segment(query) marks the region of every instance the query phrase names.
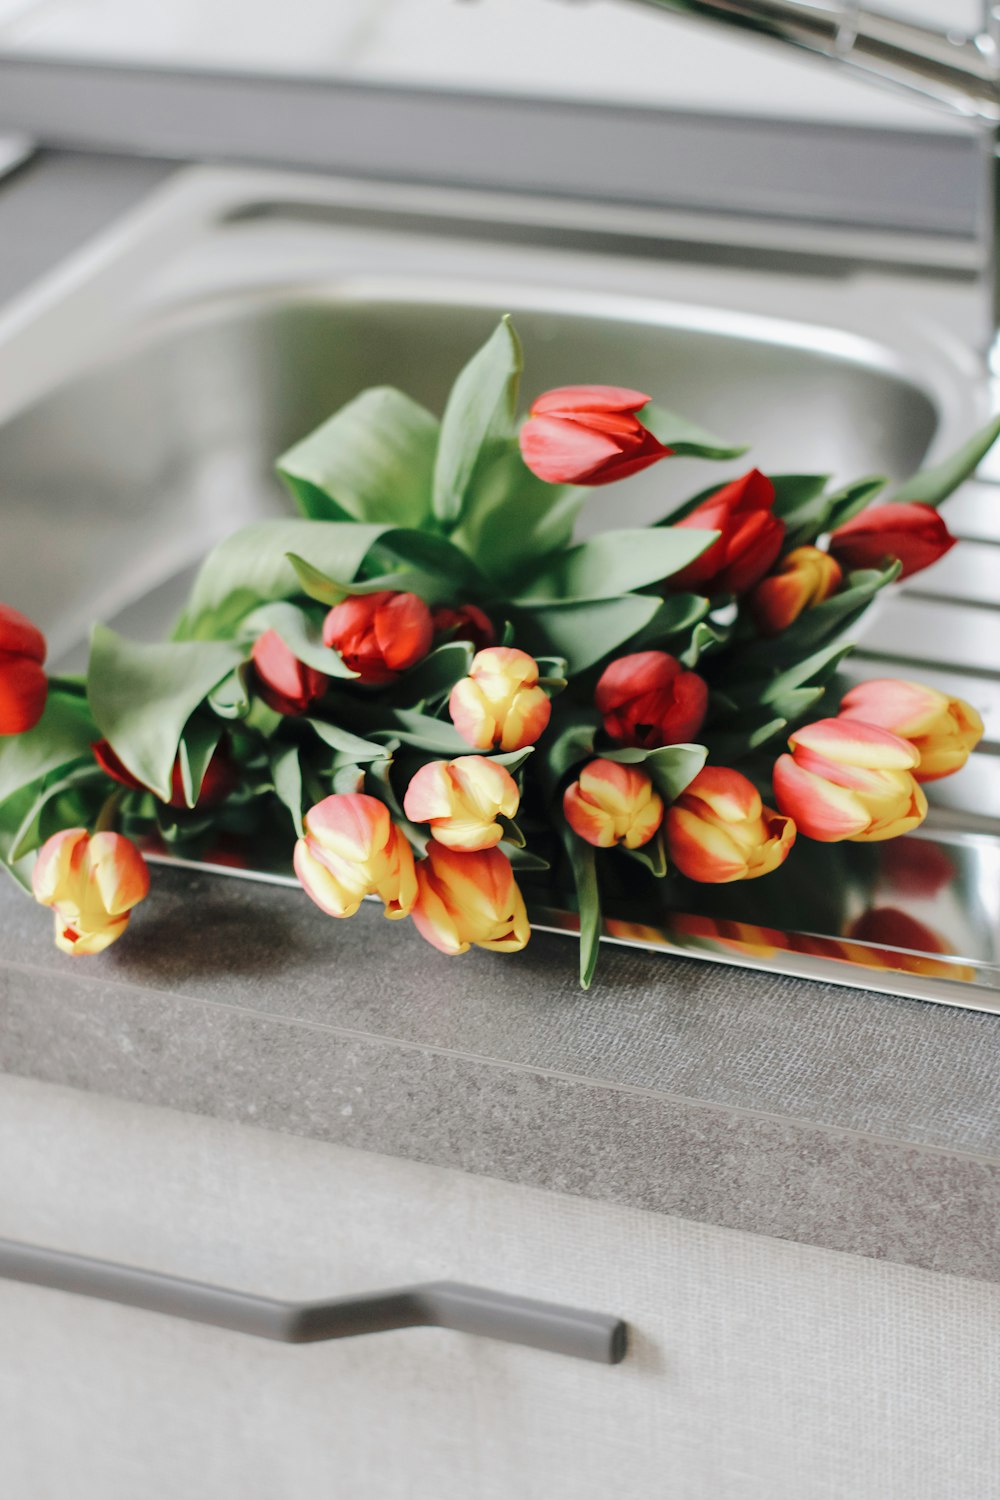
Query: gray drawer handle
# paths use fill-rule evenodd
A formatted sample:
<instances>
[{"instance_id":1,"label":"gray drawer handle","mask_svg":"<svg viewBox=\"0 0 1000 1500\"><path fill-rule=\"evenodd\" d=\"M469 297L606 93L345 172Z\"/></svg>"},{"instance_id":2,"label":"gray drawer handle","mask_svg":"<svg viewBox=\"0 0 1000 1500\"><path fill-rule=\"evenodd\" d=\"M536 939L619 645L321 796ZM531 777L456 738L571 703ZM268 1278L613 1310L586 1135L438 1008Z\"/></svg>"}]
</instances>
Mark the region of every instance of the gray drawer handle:
<instances>
[{"instance_id":1,"label":"gray drawer handle","mask_svg":"<svg viewBox=\"0 0 1000 1500\"><path fill-rule=\"evenodd\" d=\"M434 1326L505 1341L606 1364L620 1363L627 1348L627 1325L616 1317L501 1293L459 1283L434 1282L359 1296L295 1304L92 1258L0 1239L0 1277L96 1298L287 1343L307 1343L417 1326Z\"/></svg>"}]
</instances>

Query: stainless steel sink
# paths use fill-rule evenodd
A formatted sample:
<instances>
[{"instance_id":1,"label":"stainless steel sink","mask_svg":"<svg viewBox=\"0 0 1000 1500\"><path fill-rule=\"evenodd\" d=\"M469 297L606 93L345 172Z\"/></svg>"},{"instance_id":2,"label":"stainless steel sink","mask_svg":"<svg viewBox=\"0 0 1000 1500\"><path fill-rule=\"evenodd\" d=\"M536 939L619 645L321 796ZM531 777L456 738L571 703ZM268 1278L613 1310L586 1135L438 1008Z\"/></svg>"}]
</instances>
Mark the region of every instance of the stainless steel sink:
<instances>
[{"instance_id":1,"label":"stainless steel sink","mask_svg":"<svg viewBox=\"0 0 1000 1500\"><path fill-rule=\"evenodd\" d=\"M988 385L961 337L962 308L946 287L879 274L776 274L747 265L700 265L648 244L564 233L557 245L539 222L528 228L513 207L482 203L472 224L466 195L394 191L289 175L197 170L183 174L148 206L0 319L0 491L3 507L0 595L38 618L63 664L80 664L93 618L149 639L169 628L197 560L215 539L250 519L288 511L271 471L275 455L365 386L389 381L438 409L456 372L504 311L513 312L527 350L526 393L580 380L632 384L735 440L753 440L752 460L766 470L829 472L843 481L876 471L901 477L969 435L991 409ZM1000 489L984 479L951 501L951 525L968 539L943 563L872 613L854 675L919 674L933 681L958 682L987 717L989 742L965 775L938 791L928 835L906 841L918 862L932 843L954 872L928 903L867 851L847 849L853 918L867 900L908 909L943 938L932 958L855 943L848 962L823 902L811 918L780 884L710 893L696 914L612 912L612 928L621 938L963 1004L1000 1009L1000 759ZM582 528L638 524L733 467L674 461L590 500ZM572 917L538 897L552 926L572 926Z\"/></svg>"}]
</instances>

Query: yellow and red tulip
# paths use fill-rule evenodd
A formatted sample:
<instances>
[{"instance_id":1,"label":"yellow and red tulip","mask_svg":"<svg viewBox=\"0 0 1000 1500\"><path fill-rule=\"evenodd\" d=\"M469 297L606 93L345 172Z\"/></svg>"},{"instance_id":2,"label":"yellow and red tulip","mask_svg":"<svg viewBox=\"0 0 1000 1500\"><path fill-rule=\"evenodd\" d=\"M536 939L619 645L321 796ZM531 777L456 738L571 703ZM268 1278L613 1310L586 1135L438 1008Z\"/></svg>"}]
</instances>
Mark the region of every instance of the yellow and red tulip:
<instances>
[{"instance_id":1,"label":"yellow and red tulip","mask_svg":"<svg viewBox=\"0 0 1000 1500\"><path fill-rule=\"evenodd\" d=\"M982 717L969 703L925 685L899 679L875 679L860 684L847 693L841 704L840 717L869 723L888 730L911 743L920 756L913 773L918 782L928 782L953 774L962 768L984 733Z\"/></svg>"},{"instance_id":2,"label":"yellow and red tulip","mask_svg":"<svg viewBox=\"0 0 1000 1500\"><path fill-rule=\"evenodd\" d=\"M596 847L609 847L622 843L629 849L641 847L652 839L662 823L664 808L648 774L641 768L599 758L591 761L564 793L563 808L566 819L577 835Z\"/></svg>"},{"instance_id":3,"label":"yellow and red tulip","mask_svg":"<svg viewBox=\"0 0 1000 1500\"><path fill-rule=\"evenodd\" d=\"M595 689L595 705L603 717L605 732L620 744L648 749L693 740L704 722L708 704L708 687L700 676L683 668L676 658L663 651L644 651L620 657L604 670Z\"/></svg>"},{"instance_id":4,"label":"yellow and red tulip","mask_svg":"<svg viewBox=\"0 0 1000 1500\"><path fill-rule=\"evenodd\" d=\"M833 532L830 539L830 551L846 570L880 568L895 559L902 563L901 579L909 577L934 563L957 543L939 513L929 505L913 502L893 502L867 508Z\"/></svg>"},{"instance_id":5,"label":"yellow and red tulip","mask_svg":"<svg viewBox=\"0 0 1000 1500\"><path fill-rule=\"evenodd\" d=\"M417 864L418 897L412 919L423 937L442 952L452 956L464 953L473 945L497 952L515 952L523 949L531 935L525 905L508 859L498 848L466 853L451 850L433 840L428 844L426 857Z\"/></svg>"},{"instance_id":6,"label":"yellow and red tulip","mask_svg":"<svg viewBox=\"0 0 1000 1500\"><path fill-rule=\"evenodd\" d=\"M429 823L435 840L443 846L460 851L478 851L494 847L504 837L504 831L497 819L501 815L512 819L518 810L520 795L517 783L505 768L483 756L463 756L450 761L435 761L421 767L411 779L404 798L404 813L415 823Z\"/></svg>"},{"instance_id":7,"label":"yellow and red tulip","mask_svg":"<svg viewBox=\"0 0 1000 1500\"><path fill-rule=\"evenodd\" d=\"M481 750L499 748L505 752L520 749L535 743L547 727L551 712L551 702L539 683L539 668L534 658L517 648L492 647L475 654L467 677L455 684L449 699L449 713L458 732L472 747Z\"/></svg>"},{"instance_id":8,"label":"yellow and red tulip","mask_svg":"<svg viewBox=\"0 0 1000 1500\"><path fill-rule=\"evenodd\" d=\"M706 883L725 883L756 878L772 872L786 860L797 834L794 820L765 806L756 788L744 775L730 768L705 766L668 810L666 824L667 849L672 862L687 878Z\"/></svg>"},{"instance_id":9,"label":"yellow and red tulip","mask_svg":"<svg viewBox=\"0 0 1000 1500\"><path fill-rule=\"evenodd\" d=\"M323 626L323 644L337 650L347 666L357 673L363 682L374 684L388 683L425 657L432 646L434 629L430 610L423 600L410 592L380 591L370 594L349 596L329 611Z\"/></svg>"},{"instance_id":10,"label":"yellow and red tulip","mask_svg":"<svg viewBox=\"0 0 1000 1500\"><path fill-rule=\"evenodd\" d=\"M743 594L769 571L780 551L785 532L784 522L773 514L775 493L772 481L755 469L724 486L701 502L674 525L720 532L719 537L706 551L669 579L670 589L690 589L709 595L722 593Z\"/></svg>"},{"instance_id":11,"label":"yellow and red tulip","mask_svg":"<svg viewBox=\"0 0 1000 1500\"><path fill-rule=\"evenodd\" d=\"M10 606L0 605L0 735L16 735L32 729L41 718L46 703L48 683L43 667L46 654L45 637L25 616Z\"/></svg>"},{"instance_id":12,"label":"yellow and red tulip","mask_svg":"<svg viewBox=\"0 0 1000 1500\"><path fill-rule=\"evenodd\" d=\"M762 579L752 590L747 601L752 616L761 634L767 636L777 635L789 627L802 613L832 596L840 585L843 575L839 564L827 553L813 546L802 546L794 549L781 559L775 571Z\"/></svg>"},{"instance_id":13,"label":"yellow and red tulip","mask_svg":"<svg viewBox=\"0 0 1000 1500\"><path fill-rule=\"evenodd\" d=\"M122 834L102 831L91 836L84 828L70 828L51 836L40 849L33 871L32 886L36 901L55 910L55 939L57 947L71 955L91 955L102 951L124 934L132 910L149 892L148 868L137 848Z\"/></svg>"},{"instance_id":14,"label":"yellow and red tulip","mask_svg":"<svg viewBox=\"0 0 1000 1500\"><path fill-rule=\"evenodd\" d=\"M323 673L298 660L276 631L270 629L263 633L253 645L252 659L256 689L263 701L276 712L286 716L304 715L322 697L327 687L328 679Z\"/></svg>"},{"instance_id":15,"label":"yellow and red tulip","mask_svg":"<svg viewBox=\"0 0 1000 1500\"><path fill-rule=\"evenodd\" d=\"M858 720L828 718L797 729L788 742L792 753L781 756L774 766L773 783L779 810L793 818L801 832L818 841L881 841L909 832L923 821L927 810L926 797L912 774L919 763L919 753L908 741L884 729Z\"/></svg>"},{"instance_id":16,"label":"yellow and red tulip","mask_svg":"<svg viewBox=\"0 0 1000 1500\"><path fill-rule=\"evenodd\" d=\"M526 466L538 477L550 483L594 486L609 483L637 472L669 455L673 451L662 445L640 421L636 413L650 401L649 395L629 389L596 384L552 389L536 399L520 434L520 448Z\"/></svg>"},{"instance_id":17,"label":"yellow and red tulip","mask_svg":"<svg viewBox=\"0 0 1000 1500\"><path fill-rule=\"evenodd\" d=\"M307 894L326 913L341 918L354 915L365 896L374 895L383 901L386 917L397 920L410 914L417 895L413 855L406 838L392 822L388 809L377 799L363 793L338 793L326 798L309 810L304 819L305 836L297 841L294 854L294 869Z\"/></svg>"}]
</instances>

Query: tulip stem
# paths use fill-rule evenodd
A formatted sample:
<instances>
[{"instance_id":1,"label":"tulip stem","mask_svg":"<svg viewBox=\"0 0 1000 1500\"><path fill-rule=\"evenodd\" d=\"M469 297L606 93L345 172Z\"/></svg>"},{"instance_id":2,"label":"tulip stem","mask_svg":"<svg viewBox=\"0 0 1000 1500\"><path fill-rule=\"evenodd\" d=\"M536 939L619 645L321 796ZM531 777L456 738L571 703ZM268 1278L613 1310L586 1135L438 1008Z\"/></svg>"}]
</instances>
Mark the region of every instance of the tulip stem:
<instances>
[{"instance_id":1,"label":"tulip stem","mask_svg":"<svg viewBox=\"0 0 1000 1500\"><path fill-rule=\"evenodd\" d=\"M117 790L107 797L101 808L94 826L93 833L115 831L120 807L124 794L124 790Z\"/></svg>"}]
</instances>

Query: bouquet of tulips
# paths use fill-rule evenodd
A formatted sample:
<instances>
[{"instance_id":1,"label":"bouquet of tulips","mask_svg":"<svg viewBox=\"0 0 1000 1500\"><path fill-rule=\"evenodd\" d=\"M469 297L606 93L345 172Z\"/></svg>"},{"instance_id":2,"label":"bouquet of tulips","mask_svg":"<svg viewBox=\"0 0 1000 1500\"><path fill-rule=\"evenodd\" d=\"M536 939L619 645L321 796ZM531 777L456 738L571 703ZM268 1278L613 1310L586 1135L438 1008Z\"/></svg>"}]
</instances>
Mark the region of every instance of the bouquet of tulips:
<instances>
[{"instance_id":1,"label":"bouquet of tulips","mask_svg":"<svg viewBox=\"0 0 1000 1500\"><path fill-rule=\"evenodd\" d=\"M256 522L224 540L205 560L169 642L136 644L97 624L86 678L45 674L45 639L23 614L0 606L0 859L39 903L54 909L56 942L65 953L96 954L118 939L150 885L145 853L250 865L291 857L303 889L324 913L343 919L373 896L445 954L520 951L530 936L524 894L572 878L581 934L581 980L591 982L602 925L601 886L656 881L719 883L763 878L792 856L797 836L821 842L888 840L915 828L927 812L922 783L960 769L983 730L971 706L909 681L868 681L829 706L847 630L882 588L936 561L954 542L935 507L971 472L1000 432L996 421L949 461L908 481L885 504L881 478L831 488L828 476L745 473L690 496L669 496L672 455L729 461L744 452L653 403L641 392L607 385L545 391L519 421L520 344L507 318L459 375L440 419L394 388L368 389L282 456L277 467L300 516ZM574 540L574 524L588 492L662 464L665 513L654 525Z\"/></svg>"}]
</instances>

